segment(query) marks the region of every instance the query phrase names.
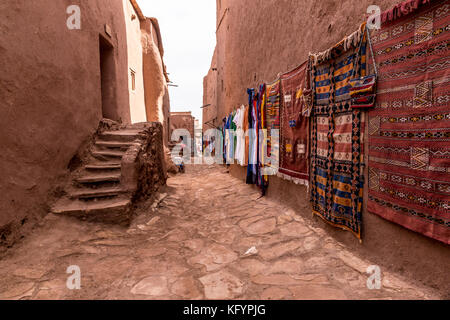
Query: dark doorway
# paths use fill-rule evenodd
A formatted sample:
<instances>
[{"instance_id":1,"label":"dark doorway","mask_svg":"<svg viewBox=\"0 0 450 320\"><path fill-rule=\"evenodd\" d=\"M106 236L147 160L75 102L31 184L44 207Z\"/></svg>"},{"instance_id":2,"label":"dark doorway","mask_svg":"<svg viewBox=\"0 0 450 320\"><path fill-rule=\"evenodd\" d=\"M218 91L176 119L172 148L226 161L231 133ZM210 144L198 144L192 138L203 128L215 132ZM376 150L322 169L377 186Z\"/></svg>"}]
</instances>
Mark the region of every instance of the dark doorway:
<instances>
[{"instance_id":1,"label":"dark doorway","mask_svg":"<svg viewBox=\"0 0 450 320\"><path fill-rule=\"evenodd\" d=\"M100 35L99 39L100 55L101 83L102 107L102 113L103 117L113 120L119 120L116 105L116 88L115 73L114 52L114 48L107 39Z\"/></svg>"}]
</instances>

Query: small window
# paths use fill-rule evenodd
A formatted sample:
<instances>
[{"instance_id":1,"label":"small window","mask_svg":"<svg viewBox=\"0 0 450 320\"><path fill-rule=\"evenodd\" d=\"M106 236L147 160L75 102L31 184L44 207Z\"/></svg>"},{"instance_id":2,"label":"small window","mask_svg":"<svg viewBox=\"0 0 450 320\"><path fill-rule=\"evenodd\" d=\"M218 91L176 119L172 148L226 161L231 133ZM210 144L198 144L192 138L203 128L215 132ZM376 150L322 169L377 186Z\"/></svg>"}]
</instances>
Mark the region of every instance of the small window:
<instances>
[{"instance_id":1,"label":"small window","mask_svg":"<svg viewBox=\"0 0 450 320\"><path fill-rule=\"evenodd\" d=\"M131 77L131 83L132 91L135 91L136 89L136 72L134 70L130 69Z\"/></svg>"}]
</instances>

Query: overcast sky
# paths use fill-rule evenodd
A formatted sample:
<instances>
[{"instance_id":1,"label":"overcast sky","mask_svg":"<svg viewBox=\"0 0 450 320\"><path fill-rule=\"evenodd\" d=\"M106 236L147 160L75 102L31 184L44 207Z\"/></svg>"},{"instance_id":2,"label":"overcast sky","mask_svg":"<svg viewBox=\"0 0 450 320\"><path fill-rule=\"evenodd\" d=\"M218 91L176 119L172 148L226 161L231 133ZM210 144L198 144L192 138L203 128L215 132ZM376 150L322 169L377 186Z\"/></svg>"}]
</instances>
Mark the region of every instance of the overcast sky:
<instances>
[{"instance_id":1,"label":"overcast sky","mask_svg":"<svg viewBox=\"0 0 450 320\"><path fill-rule=\"evenodd\" d=\"M171 111L191 111L196 119L201 119L202 110L200 108L203 104L203 77L208 73L215 45L216 5L216 0L196 0L192 1L180 0L137 0L145 16L157 18L160 25L165 54L164 59L170 79L178 88L170 87Z\"/></svg>"}]
</instances>

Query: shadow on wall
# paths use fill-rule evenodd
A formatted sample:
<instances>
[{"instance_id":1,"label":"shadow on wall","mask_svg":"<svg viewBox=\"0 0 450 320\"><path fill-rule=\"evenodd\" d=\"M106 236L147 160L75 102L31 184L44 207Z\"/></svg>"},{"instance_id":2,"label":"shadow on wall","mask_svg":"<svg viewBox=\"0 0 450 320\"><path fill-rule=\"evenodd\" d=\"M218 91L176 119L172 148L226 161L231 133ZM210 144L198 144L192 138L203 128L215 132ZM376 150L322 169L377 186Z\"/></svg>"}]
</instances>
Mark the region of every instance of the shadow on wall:
<instances>
[{"instance_id":1,"label":"shadow on wall","mask_svg":"<svg viewBox=\"0 0 450 320\"><path fill-rule=\"evenodd\" d=\"M111 119L118 122L119 118L117 111L116 89L115 73L116 75L114 56L114 48L112 44L103 36L99 34L100 59L101 81L102 109L102 114L103 118Z\"/></svg>"},{"instance_id":2,"label":"shadow on wall","mask_svg":"<svg viewBox=\"0 0 450 320\"><path fill-rule=\"evenodd\" d=\"M67 166L84 142L89 141L103 115L128 123L130 119L128 91L128 74L125 25L122 0L109 0L106 7L103 0L79 1L82 22L80 30L69 30L66 23L68 18L66 1L41 0L37 1L0 1L0 30L14 30L14 32L4 32L0 38L0 64L2 68L0 75L0 95L2 114L0 118L0 140L3 150L0 160L0 173L2 177L0 185L0 245L5 246L11 245L49 210L45 204L59 188L53 187L63 182L67 173ZM105 32L105 24L111 29L111 38ZM109 40L110 44L104 42L101 37ZM30 26L36 31L30 32Z\"/></svg>"}]
</instances>

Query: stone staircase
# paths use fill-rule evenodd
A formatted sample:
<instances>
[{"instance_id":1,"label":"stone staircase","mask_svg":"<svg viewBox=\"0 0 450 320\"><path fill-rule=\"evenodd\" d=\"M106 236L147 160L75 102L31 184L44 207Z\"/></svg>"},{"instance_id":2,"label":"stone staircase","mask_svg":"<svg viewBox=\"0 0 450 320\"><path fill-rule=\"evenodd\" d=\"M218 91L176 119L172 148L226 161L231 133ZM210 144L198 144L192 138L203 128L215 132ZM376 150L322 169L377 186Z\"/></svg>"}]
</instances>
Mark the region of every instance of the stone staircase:
<instances>
[{"instance_id":1,"label":"stone staircase","mask_svg":"<svg viewBox=\"0 0 450 320\"><path fill-rule=\"evenodd\" d=\"M138 186L138 171L137 159L142 147L146 142L145 128L127 128L104 131L97 134L87 156L83 160L83 165L73 172L70 181L65 190L66 194L53 205L51 210L53 214L74 216L83 220L119 224L128 224L131 217L131 208L132 200Z\"/></svg>"}]
</instances>

